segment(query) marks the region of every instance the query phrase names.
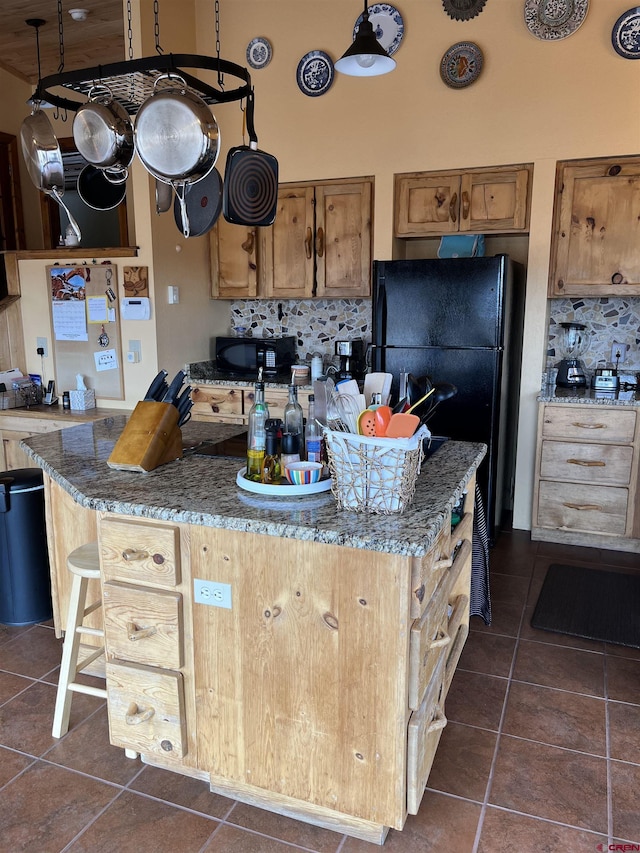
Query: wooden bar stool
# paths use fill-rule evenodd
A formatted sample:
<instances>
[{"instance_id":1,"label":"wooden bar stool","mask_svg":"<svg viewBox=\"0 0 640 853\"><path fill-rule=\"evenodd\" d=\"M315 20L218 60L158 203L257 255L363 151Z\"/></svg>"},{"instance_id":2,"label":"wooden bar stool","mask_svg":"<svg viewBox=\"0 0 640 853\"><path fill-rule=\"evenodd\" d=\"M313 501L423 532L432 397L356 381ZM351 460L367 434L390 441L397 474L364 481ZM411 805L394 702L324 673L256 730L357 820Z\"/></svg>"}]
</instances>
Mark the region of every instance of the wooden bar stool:
<instances>
[{"instance_id":1,"label":"wooden bar stool","mask_svg":"<svg viewBox=\"0 0 640 853\"><path fill-rule=\"evenodd\" d=\"M78 671L91 663L104 652L104 647L97 648L78 664L78 658L81 634L105 637L102 629L83 626L84 618L102 605L101 599L87 607L86 602L87 589L89 580L100 578L98 543L93 542L81 546L69 554L66 565L73 576L68 606L67 620L54 715L52 734L58 739L68 732L72 692L82 693L103 698L107 697L107 689L80 684L75 681Z\"/></svg>"}]
</instances>

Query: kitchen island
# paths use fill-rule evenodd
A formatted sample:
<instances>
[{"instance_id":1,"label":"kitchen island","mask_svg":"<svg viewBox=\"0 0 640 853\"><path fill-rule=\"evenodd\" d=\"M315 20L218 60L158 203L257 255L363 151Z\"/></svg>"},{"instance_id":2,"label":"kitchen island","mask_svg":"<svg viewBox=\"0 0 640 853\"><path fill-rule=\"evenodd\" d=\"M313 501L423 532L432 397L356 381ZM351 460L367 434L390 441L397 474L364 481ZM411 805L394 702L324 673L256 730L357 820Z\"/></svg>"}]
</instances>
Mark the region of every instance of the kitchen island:
<instances>
[{"instance_id":1,"label":"kitchen island","mask_svg":"<svg viewBox=\"0 0 640 853\"><path fill-rule=\"evenodd\" d=\"M186 448L184 457L145 474L110 469L105 462L127 419L120 416L24 440L22 447L44 469L57 630L63 621L65 595L58 568L64 552L97 536L100 548L110 739L113 744L138 753L145 762L206 780L212 791L380 844L391 826L402 830L407 814L417 812L445 720L445 697L468 632L475 472L485 453L484 445L449 441L424 463L413 504L402 515L380 516L339 511L330 492L295 498L263 496L243 491L236 484L240 459L203 457ZM185 447L233 435L238 426L191 422L182 427ZM463 500L463 516L452 532L451 509Z\"/></svg>"}]
</instances>

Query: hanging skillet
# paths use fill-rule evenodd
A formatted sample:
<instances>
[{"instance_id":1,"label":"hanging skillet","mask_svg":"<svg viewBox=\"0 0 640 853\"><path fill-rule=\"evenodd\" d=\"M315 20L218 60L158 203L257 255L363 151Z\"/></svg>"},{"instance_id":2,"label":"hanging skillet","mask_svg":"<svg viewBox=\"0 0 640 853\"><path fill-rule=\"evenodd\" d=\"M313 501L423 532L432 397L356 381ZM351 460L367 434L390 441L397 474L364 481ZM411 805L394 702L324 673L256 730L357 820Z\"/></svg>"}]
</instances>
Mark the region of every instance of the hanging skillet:
<instances>
[{"instance_id":1,"label":"hanging skillet","mask_svg":"<svg viewBox=\"0 0 640 853\"><path fill-rule=\"evenodd\" d=\"M115 208L124 200L126 193L126 187L124 183L116 184L108 180L103 170L97 168L91 164L87 164L81 171L78 177L77 186L78 194L83 202L94 210L107 211Z\"/></svg>"},{"instance_id":2,"label":"hanging skillet","mask_svg":"<svg viewBox=\"0 0 640 853\"><path fill-rule=\"evenodd\" d=\"M81 231L76 221L62 199L64 191L64 169L62 156L58 142L50 122L46 115L41 111L39 102L35 102L31 115L24 120L20 130L21 148L29 175L36 188L53 198L66 213L70 224L79 241L81 240Z\"/></svg>"},{"instance_id":3,"label":"hanging skillet","mask_svg":"<svg viewBox=\"0 0 640 853\"><path fill-rule=\"evenodd\" d=\"M203 236L212 228L219 217L222 207L223 182L220 174L215 167L209 174L199 181L188 186L185 191L185 203L187 212L189 237L196 237ZM174 200L174 216L177 227L184 234L186 229L182 217L180 201L176 196Z\"/></svg>"},{"instance_id":4,"label":"hanging skillet","mask_svg":"<svg viewBox=\"0 0 640 853\"><path fill-rule=\"evenodd\" d=\"M247 226L267 226L273 223L276 215L278 192L278 161L274 156L262 151L258 150L253 118L254 110L254 99L252 91L247 99L246 116L250 145L237 147L230 149L227 156L223 194L223 215L228 222Z\"/></svg>"},{"instance_id":5,"label":"hanging skillet","mask_svg":"<svg viewBox=\"0 0 640 853\"><path fill-rule=\"evenodd\" d=\"M123 106L114 99L109 88L102 85L91 87L88 96L90 100L77 109L73 122L73 137L79 153L92 165L126 173L135 153L133 129L127 113Z\"/></svg>"}]
</instances>

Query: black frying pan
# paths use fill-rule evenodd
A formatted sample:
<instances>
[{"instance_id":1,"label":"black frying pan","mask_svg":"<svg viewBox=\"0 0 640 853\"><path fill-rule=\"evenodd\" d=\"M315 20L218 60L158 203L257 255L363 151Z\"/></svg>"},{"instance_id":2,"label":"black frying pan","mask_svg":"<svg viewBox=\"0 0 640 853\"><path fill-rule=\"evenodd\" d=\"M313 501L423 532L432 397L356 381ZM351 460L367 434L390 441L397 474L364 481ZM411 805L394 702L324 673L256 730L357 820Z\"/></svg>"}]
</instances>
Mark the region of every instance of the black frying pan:
<instances>
[{"instance_id":1,"label":"black frying pan","mask_svg":"<svg viewBox=\"0 0 640 853\"><path fill-rule=\"evenodd\" d=\"M222 208L223 184L221 176L217 169L213 168L205 177L185 188L186 223L183 219L182 208L177 193L174 199L174 216L177 227L186 237L194 237L203 236L213 227L219 216Z\"/></svg>"},{"instance_id":2,"label":"black frying pan","mask_svg":"<svg viewBox=\"0 0 640 853\"><path fill-rule=\"evenodd\" d=\"M247 127L251 145L237 147L230 149L227 156L223 194L223 216L229 223L249 226L267 226L273 224L276 214L278 195L278 161L274 156L259 150L253 122L253 92L247 99L246 115Z\"/></svg>"},{"instance_id":3,"label":"black frying pan","mask_svg":"<svg viewBox=\"0 0 640 853\"><path fill-rule=\"evenodd\" d=\"M126 183L115 184L108 180L101 170L88 163L81 171L78 177L77 188L78 194L83 202L94 210L105 211L115 208L124 200L126 193Z\"/></svg>"}]
</instances>

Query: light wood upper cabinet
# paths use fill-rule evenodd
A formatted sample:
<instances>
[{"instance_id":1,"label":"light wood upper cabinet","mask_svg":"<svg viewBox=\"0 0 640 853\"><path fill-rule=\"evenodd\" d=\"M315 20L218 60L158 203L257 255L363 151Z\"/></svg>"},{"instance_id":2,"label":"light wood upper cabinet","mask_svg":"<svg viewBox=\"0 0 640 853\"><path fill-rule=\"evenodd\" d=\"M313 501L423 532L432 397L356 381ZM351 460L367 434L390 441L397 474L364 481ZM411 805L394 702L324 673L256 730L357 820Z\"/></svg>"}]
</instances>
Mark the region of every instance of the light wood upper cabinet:
<instances>
[{"instance_id":1,"label":"light wood upper cabinet","mask_svg":"<svg viewBox=\"0 0 640 853\"><path fill-rule=\"evenodd\" d=\"M640 175L640 157L559 162L557 172L549 287L549 296L636 295L640 293Z\"/></svg>"},{"instance_id":2,"label":"light wood upper cabinet","mask_svg":"<svg viewBox=\"0 0 640 853\"><path fill-rule=\"evenodd\" d=\"M231 224L220 216L210 236L211 278L211 298L251 298L257 296L258 266L258 228Z\"/></svg>"},{"instance_id":3,"label":"light wood upper cabinet","mask_svg":"<svg viewBox=\"0 0 640 853\"><path fill-rule=\"evenodd\" d=\"M530 164L489 168L400 174L395 176L395 237L419 237L460 233L510 233L527 232L529 225L530 191L532 168Z\"/></svg>"},{"instance_id":4,"label":"light wood upper cabinet","mask_svg":"<svg viewBox=\"0 0 640 853\"><path fill-rule=\"evenodd\" d=\"M313 186L280 186L276 218L273 226L261 229L261 293L267 298L277 297L288 298L311 298L314 294L315 242L315 223L314 218L315 194Z\"/></svg>"}]
</instances>

